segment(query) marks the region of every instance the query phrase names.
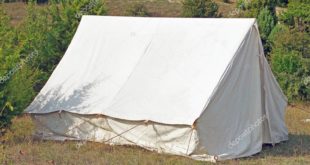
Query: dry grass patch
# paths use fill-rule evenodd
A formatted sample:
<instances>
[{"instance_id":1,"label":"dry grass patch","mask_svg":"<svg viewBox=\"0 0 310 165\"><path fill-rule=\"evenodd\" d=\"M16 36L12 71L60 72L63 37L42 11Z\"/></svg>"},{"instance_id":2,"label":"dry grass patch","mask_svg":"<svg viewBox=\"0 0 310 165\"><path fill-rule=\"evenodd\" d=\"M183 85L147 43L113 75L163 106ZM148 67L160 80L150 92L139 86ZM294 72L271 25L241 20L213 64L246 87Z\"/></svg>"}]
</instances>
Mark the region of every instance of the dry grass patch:
<instances>
[{"instance_id":1,"label":"dry grass patch","mask_svg":"<svg viewBox=\"0 0 310 165\"><path fill-rule=\"evenodd\" d=\"M144 5L151 16L164 17L177 17L181 16L182 8L181 4L177 1L161 0L132 0L134 1L128 0L106 0L106 2L108 10L108 15L119 16L124 16L129 15L125 12L134 4L142 4Z\"/></svg>"},{"instance_id":2,"label":"dry grass patch","mask_svg":"<svg viewBox=\"0 0 310 165\"><path fill-rule=\"evenodd\" d=\"M22 22L26 16L26 14L27 12L25 3L19 2L15 2L17 3L4 3L3 6L6 12L10 18L11 22L11 23L13 26L17 26L20 22Z\"/></svg>"}]
</instances>

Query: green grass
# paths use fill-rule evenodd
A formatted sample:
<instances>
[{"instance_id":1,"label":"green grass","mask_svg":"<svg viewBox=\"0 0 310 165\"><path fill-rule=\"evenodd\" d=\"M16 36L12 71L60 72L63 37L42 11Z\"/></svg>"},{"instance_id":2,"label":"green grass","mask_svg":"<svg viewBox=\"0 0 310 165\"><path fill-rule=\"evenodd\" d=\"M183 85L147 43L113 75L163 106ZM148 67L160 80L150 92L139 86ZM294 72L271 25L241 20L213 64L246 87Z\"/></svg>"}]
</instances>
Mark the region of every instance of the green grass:
<instances>
[{"instance_id":1,"label":"green grass","mask_svg":"<svg viewBox=\"0 0 310 165\"><path fill-rule=\"evenodd\" d=\"M196 164L210 164L212 163L195 161L184 157L154 153L138 147L128 146L111 146L100 143L88 142L84 143L73 141L60 142L54 141L43 141L33 138L32 134L34 130L34 126L29 116L22 116L13 120L13 124L5 135L0 138L1 142L0 154L0 162L7 164L87 164L148 164L152 165L167 164L179 165ZM220 162L218 164L297 164L310 164L310 123L303 122L306 119L310 119L310 113L304 112L292 107L289 107L286 116L286 123L289 129L289 141L279 144L274 147L270 146L264 146L262 152L251 157ZM310 112L310 106L304 106L304 109Z\"/></svg>"}]
</instances>

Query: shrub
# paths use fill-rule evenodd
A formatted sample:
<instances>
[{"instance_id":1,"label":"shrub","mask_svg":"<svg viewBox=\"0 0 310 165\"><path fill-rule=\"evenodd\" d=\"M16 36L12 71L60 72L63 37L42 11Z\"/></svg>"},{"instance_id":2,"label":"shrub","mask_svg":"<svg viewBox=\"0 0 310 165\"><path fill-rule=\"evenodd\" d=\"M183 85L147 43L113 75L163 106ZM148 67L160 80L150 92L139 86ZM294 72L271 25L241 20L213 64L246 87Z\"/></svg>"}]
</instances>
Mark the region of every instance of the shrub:
<instances>
[{"instance_id":1,"label":"shrub","mask_svg":"<svg viewBox=\"0 0 310 165\"><path fill-rule=\"evenodd\" d=\"M259 14L257 19L260 32L262 40L265 41L268 37L270 33L274 27L276 22L275 18L270 11L266 8L264 8Z\"/></svg>"},{"instance_id":2,"label":"shrub","mask_svg":"<svg viewBox=\"0 0 310 165\"><path fill-rule=\"evenodd\" d=\"M237 8L240 9L245 10L249 8L250 1L248 0L238 0L236 4L237 4Z\"/></svg>"},{"instance_id":3,"label":"shrub","mask_svg":"<svg viewBox=\"0 0 310 165\"><path fill-rule=\"evenodd\" d=\"M279 49L279 50L275 49L277 50L273 50L271 57L271 66L275 74L280 85L290 101L299 100L309 101L310 97L309 74L309 68L306 67L304 63L300 53L295 51L293 51L287 52Z\"/></svg>"},{"instance_id":4,"label":"shrub","mask_svg":"<svg viewBox=\"0 0 310 165\"><path fill-rule=\"evenodd\" d=\"M288 0L278 0L277 5L278 5L282 7L283 7L287 6L288 2Z\"/></svg>"},{"instance_id":5,"label":"shrub","mask_svg":"<svg viewBox=\"0 0 310 165\"><path fill-rule=\"evenodd\" d=\"M270 11L272 15L275 15L275 9L277 2L277 0L238 0L237 2L237 6L239 9L246 10L244 13L244 16L247 17L258 17L258 16L262 10L263 10L266 8Z\"/></svg>"},{"instance_id":6,"label":"shrub","mask_svg":"<svg viewBox=\"0 0 310 165\"><path fill-rule=\"evenodd\" d=\"M251 0L250 7L251 8L257 8L259 11L264 9L265 8L266 8L271 11L274 11L275 8L278 0Z\"/></svg>"},{"instance_id":7,"label":"shrub","mask_svg":"<svg viewBox=\"0 0 310 165\"><path fill-rule=\"evenodd\" d=\"M34 85L37 78L38 72L30 68L26 65L24 67L20 68L20 70L16 72L16 75L12 76L11 80L8 82L0 97L1 97L3 102L0 116L0 120L1 128L5 127L9 125L12 118L22 113L25 107L26 107L36 94L33 88L33 83Z\"/></svg>"},{"instance_id":8,"label":"shrub","mask_svg":"<svg viewBox=\"0 0 310 165\"><path fill-rule=\"evenodd\" d=\"M214 17L217 15L218 5L214 2L211 0L184 0L183 3L183 16L188 17Z\"/></svg>"},{"instance_id":9,"label":"shrub","mask_svg":"<svg viewBox=\"0 0 310 165\"><path fill-rule=\"evenodd\" d=\"M1 34L0 43L0 97L0 136L3 131L2 128L7 126L9 124L11 119L14 112L14 108L12 104L7 98L7 94L8 90L6 87L11 78L11 74L7 73L15 66L19 59L15 52L16 46L17 48L15 41L16 37L16 33L14 28L10 26L9 18L8 17L0 5L0 36Z\"/></svg>"},{"instance_id":10,"label":"shrub","mask_svg":"<svg viewBox=\"0 0 310 165\"><path fill-rule=\"evenodd\" d=\"M270 55L271 67L282 89L289 99L291 101L299 100L310 101L310 96L310 60L307 56L308 52L309 52L310 38L309 34L301 32L295 29L291 29L283 24L278 24L272 31L268 39L273 49L272 50Z\"/></svg>"},{"instance_id":11,"label":"shrub","mask_svg":"<svg viewBox=\"0 0 310 165\"><path fill-rule=\"evenodd\" d=\"M104 4L99 0L65 0L58 2L60 0L54 0L46 7L37 7L35 2L32 1L27 4L27 16L25 22L16 28L10 27L9 19L0 7L0 35L7 38L0 38L0 76L4 75L8 75L4 82L0 84L0 129L3 133L3 128L8 126L12 118L17 115L21 114L26 107L40 90L45 83L66 50L76 30L82 15L89 14L105 14ZM36 55L33 57L34 51Z\"/></svg>"},{"instance_id":12,"label":"shrub","mask_svg":"<svg viewBox=\"0 0 310 165\"><path fill-rule=\"evenodd\" d=\"M291 1L289 2L287 10L280 16L280 21L287 25L292 27L294 28L298 28L299 31L308 31L309 34L309 32L310 24L309 26L310 18L310 7L309 2L301 0L294 0L296 1Z\"/></svg>"}]
</instances>

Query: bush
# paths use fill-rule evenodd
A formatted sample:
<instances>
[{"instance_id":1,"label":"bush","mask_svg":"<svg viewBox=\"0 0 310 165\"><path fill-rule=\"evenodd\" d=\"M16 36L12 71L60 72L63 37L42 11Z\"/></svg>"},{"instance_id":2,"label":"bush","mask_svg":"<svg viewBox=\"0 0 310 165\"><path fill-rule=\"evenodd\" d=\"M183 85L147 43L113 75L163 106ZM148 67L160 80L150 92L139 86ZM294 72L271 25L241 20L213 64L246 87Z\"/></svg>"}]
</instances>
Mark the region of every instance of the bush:
<instances>
[{"instance_id":1,"label":"bush","mask_svg":"<svg viewBox=\"0 0 310 165\"><path fill-rule=\"evenodd\" d=\"M8 90L6 87L11 78L12 73L8 74L13 68L15 65L16 67L18 60L19 62L19 57L16 55L15 50L17 46L15 42L16 38L16 33L14 28L10 26L9 18L8 17L0 5L0 35L2 36L0 39L0 94L0 136L3 131L2 128L7 126L9 124L13 114L15 113L14 108L12 104L8 99L7 96Z\"/></svg>"},{"instance_id":2,"label":"bush","mask_svg":"<svg viewBox=\"0 0 310 165\"><path fill-rule=\"evenodd\" d=\"M99 0L68 0L60 1L54 0L46 7L37 7L35 2L28 2L27 16L25 21L17 28L10 27L9 19L0 7L0 35L6 38L0 38L0 76L4 75L5 79L0 85L0 133L3 132L3 128L8 126L12 118L17 115L21 114L26 107L40 90L62 57L68 46L76 30L82 15L89 14L106 14L105 5Z\"/></svg>"},{"instance_id":3,"label":"bush","mask_svg":"<svg viewBox=\"0 0 310 165\"><path fill-rule=\"evenodd\" d=\"M291 29L286 26L282 24L278 24L273 30L270 35L268 39L273 49L270 55L271 67L282 89L289 99L289 101L294 101L298 100L309 101L310 99L310 59L306 56L309 52L310 38L309 34L301 32L295 29Z\"/></svg>"},{"instance_id":4,"label":"bush","mask_svg":"<svg viewBox=\"0 0 310 165\"><path fill-rule=\"evenodd\" d=\"M276 22L275 16L273 16L271 12L266 8L264 8L259 14L257 19L260 32L262 40L265 41L266 41L270 33L274 27Z\"/></svg>"},{"instance_id":5,"label":"bush","mask_svg":"<svg viewBox=\"0 0 310 165\"><path fill-rule=\"evenodd\" d=\"M1 128L9 125L12 118L16 116L21 114L26 106L31 102L36 93L33 88L33 83L34 85L38 75L38 71L31 69L26 65L19 69L21 70L16 72L16 76L15 74L8 83L4 90L2 91L2 95L0 96L5 103L1 103L5 105L2 108L0 119Z\"/></svg>"},{"instance_id":6,"label":"bush","mask_svg":"<svg viewBox=\"0 0 310 165\"><path fill-rule=\"evenodd\" d=\"M290 1L288 5L287 11L283 13L280 17L280 21L287 25L292 27L293 28L298 28L299 31L308 31L309 34L310 24L309 26L310 18L310 8L309 1L296 0L294 1Z\"/></svg>"},{"instance_id":7,"label":"bush","mask_svg":"<svg viewBox=\"0 0 310 165\"><path fill-rule=\"evenodd\" d=\"M278 5L282 7L283 7L287 6L288 2L288 0L278 0L277 5Z\"/></svg>"},{"instance_id":8,"label":"bush","mask_svg":"<svg viewBox=\"0 0 310 165\"><path fill-rule=\"evenodd\" d=\"M237 4L237 8L243 10L245 10L249 8L250 1L248 0L238 0L236 4Z\"/></svg>"},{"instance_id":9,"label":"bush","mask_svg":"<svg viewBox=\"0 0 310 165\"><path fill-rule=\"evenodd\" d=\"M271 57L271 66L275 74L280 85L290 101L299 100L309 101L310 97L310 84L309 67L305 66L303 59L300 53L295 51L286 52L286 51L275 49L277 50L273 50Z\"/></svg>"},{"instance_id":10,"label":"bush","mask_svg":"<svg viewBox=\"0 0 310 165\"><path fill-rule=\"evenodd\" d=\"M237 7L240 9L245 10L244 15L246 17L258 17L258 16L262 10L263 10L266 8L270 11L272 15L275 15L275 9L277 2L277 0L238 0L237 3Z\"/></svg>"},{"instance_id":11,"label":"bush","mask_svg":"<svg viewBox=\"0 0 310 165\"><path fill-rule=\"evenodd\" d=\"M211 0L184 0L183 3L183 16L188 17L213 17L217 16L218 5L214 2Z\"/></svg>"}]
</instances>

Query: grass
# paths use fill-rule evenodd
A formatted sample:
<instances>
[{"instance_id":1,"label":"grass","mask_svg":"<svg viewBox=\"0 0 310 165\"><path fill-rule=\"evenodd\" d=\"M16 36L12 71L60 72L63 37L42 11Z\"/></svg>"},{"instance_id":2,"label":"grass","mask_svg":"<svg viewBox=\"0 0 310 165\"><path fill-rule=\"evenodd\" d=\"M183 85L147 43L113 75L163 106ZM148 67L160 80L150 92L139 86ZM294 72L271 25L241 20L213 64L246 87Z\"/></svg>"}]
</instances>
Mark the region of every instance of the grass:
<instances>
[{"instance_id":1,"label":"grass","mask_svg":"<svg viewBox=\"0 0 310 165\"><path fill-rule=\"evenodd\" d=\"M13 26L17 26L19 23L23 21L26 16L27 12L26 6L25 3L19 2L15 3L6 3L3 5L6 12L9 17L10 17L11 23Z\"/></svg>"},{"instance_id":2,"label":"grass","mask_svg":"<svg viewBox=\"0 0 310 165\"><path fill-rule=\"evenodd\" d=\"M140 3L144 5L147 10L150 14L150 15L160 17L177 17L181 16L182 8L181 4L176 0L174 1L169 2L168 0L136 0L132 1L128 0L106 0L106 2L108 10L108 15L119 16L125 16L127 15L127 11L132 5L136 3Z\"/></svg>"},{"instance_id":3,"label":"grass","mask_svg":"<svg viewBox=\"0 0 310 165\"><path fill-rule=\"evenodd\" d=\"M127 146L114 146L106 145L101 143L68 141L63 142L35 140L32 136L34 126L29 116L22 116L13 120L13 124L5 135L1 137L0 160L3 164L69 164L147 164L151 165L164 164L182 165L193 164L212 164L207 162L201 162L178 156L166 155L148 151L139 147ZM293 107L288 107L286 115L286 123L289 129L289 141L279 144L274 147L270 146L264 146L262 152L251 157L221 162L217 164L293 164L310 164L310 122L305 122L305 119L310 119L310 113L305 112ZM310 112L310 106L303 105L303 108Z\"/></svg>"}]
</instances>

